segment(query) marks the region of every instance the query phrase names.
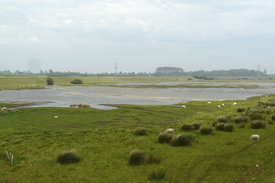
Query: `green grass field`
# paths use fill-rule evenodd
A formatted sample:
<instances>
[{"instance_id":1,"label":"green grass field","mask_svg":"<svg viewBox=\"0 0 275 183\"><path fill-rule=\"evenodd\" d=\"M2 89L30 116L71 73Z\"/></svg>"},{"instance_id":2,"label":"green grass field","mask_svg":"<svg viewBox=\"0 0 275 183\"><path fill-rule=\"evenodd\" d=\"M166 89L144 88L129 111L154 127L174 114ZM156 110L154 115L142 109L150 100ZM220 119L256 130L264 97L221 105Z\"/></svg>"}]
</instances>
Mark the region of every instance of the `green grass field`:
<instances>
[{"instance_id":1,"label":"green grass field","mask_svg":"<svg viewBox=\"0 0 275 183\"><path fill-rule=\"evenodd\" d=\"M211 126L218 116L224 115L231 116L231 123L234 115L244 115L249 112L238 113L237 109L242 108L253 113L259 113L264 116L265 121L271 121L271 116L275 114L275 95L256 97L243 101L224 101L225 107L219 110L216 106L222 102L212 101L212 105L205 102L192 102L185 104L187 108L181 108L182 104L171 106L147 106L117 105L119 109L105 111L88 108L24 108L7 111L0 111L0 182L6 183L15 182L23 183L38 182L44 183L52 182L65 183L85 182L108 183L140 183L151 182L148 178L152 171L161 170L165 172L165 177L157 182L168 183L216 183L247 182L270 183L275 182L275 140L275 124L268 124L266 129L252 129L249 121L244 128L239 128L240 124L234 124L234 132L214 131L213 135L201 135L197 129L186 133L179 128L186 123L196 122ZM195 144L191 146L172 146L167 143L158 143L158 135L167 128L175 128L175 134L191 134L195 136ZM160 163L155 164L129 165L129 155L130 151L137 148L147 153L161 158ZM81 162L64 165L56 162L57 157L63 150L74 150L81 158ZM132 133L136 127L143 127L148 130L148 134L144 136L137 136ZM10 165L5 153L4 148L14 155L14 164ZM249 136L256 133L260 135L260 141L251 141ZM232 106L233 102L237 102L237 106ZM0 104L1 108L7 104ZM262 106L258 106L260 100Z\"/></svg>"},{"instance_id":2,"label":"green grass field","mask_svg":"<svg viewBox=\"0 0 275 183\"><path fill-rule=\"evenodd\" d=\"M173 87L196 88L201 88L212 87L219 88L217 87L230 88L257 88L257 85L242 85L243 82L247 83L252 82L272 82L272 80L265 79L259 80L259 78L251 78L248 80L238 80L238 77L218 77L213 80L200 80L193 78L190 76L179 76L181 77L175 76L150 76L128 77L98 77L52 77L54 81L54 85L61 86L72 86L71 81L75 79L80 79L84 82L81 86L107 85L111 85L115 83L146 83L171 82L189 81L210 82L240 82L240 84L232 86L232 85L215 86L195 85L197 84L192 85L164 86L147 85L137 86L123 86L126 87L138 87L142 88L151 87L158 87L162 88ZM24 76L26 77L0 77L0 90L13 89L40 89L46 87L46 81L47 77L30 77Z\"/></svg>"}]
</instances>

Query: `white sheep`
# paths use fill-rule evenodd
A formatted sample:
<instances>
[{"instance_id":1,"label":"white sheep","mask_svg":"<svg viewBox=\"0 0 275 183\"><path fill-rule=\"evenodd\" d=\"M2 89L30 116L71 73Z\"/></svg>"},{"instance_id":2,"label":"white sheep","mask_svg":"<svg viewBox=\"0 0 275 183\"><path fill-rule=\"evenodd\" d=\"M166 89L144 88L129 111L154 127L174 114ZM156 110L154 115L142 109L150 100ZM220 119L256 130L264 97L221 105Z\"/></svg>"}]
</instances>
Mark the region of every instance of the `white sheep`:
<instances>
[{"instance_id":1,"label":"white sheep","mask_svg":"<svg viewBox=\"0 0 275 183\"><path fill-rule=\"evenodd\" d=\"M209 104L211 104L210 100L208 103Z\"/></svg>"},{"instance_id":2,"label":"white sheep","mask_svg":"<svg viewBox=\"0 0 275 183\"><path fill-rule=\"evenodd\" d=\"M174 129L173 128L169 128L165 130L166 135L167 134L172 133L174 133Z\"/></svg>"},{"instance_id":3,"label":"white sheep","mask_svg":"<svg viewBox=\"0 0 275 183\"><path fill-rule=\"evenodd\" d=\"M54 116L55 120L56 119L60 116Z\"/></svg>"},{"instance_id":4,"label":"white sheep","mask_svg":"<svg viewBox=\"0 0 275 183\"><path fill-rule=\"evenodd\" d=\"M260 137L260 135L256 134L254 134L250 136L250 140L255 140L259 141Z\"/></svg>"},{"instance_id":5,"label":"white sheep","mask_svg":"<svg viewBox=\"0 0 275 183\"><path fill-rule=\"evenodd\" d=\"M4 111L8 110L7 107L2 107L1 110Z\"/></svg>"},{"instance_id":6,"label":"white sheep","mask_svg":"<svg viewBox=\"0 0 275 183\"><path fill-rule=\"evenodd\" d=\"M237 105L236 101L235 103L234 101L233 106Z\"/></svg>"},{"instance_id":7,"label":"white sheep","mask_svg":"<svg viewBox=\"0 0 275 183\"><path fill-rule=\"evenodd\" d=\"M223 102L222 106L224 107L225 105Z\"/></svg>"},{"instance_id":8,"label":"white sheep","mask_svg":"<svg viewBox=\"0 0 275 183\"><path fill-rule=\"evenodd\" d=\"M182 105L182 108L188 108L184 105Z\"/></svg>"},{"instance_id":9,"label":"white sheep","mask_svg":"<svg viewBox=\"0 0 275 183\"><path fill-rule=\"evenodd\" d=\"M219 108L221 108L221 106L219 105L216 106Z\"/></svg>"}]
</instances>

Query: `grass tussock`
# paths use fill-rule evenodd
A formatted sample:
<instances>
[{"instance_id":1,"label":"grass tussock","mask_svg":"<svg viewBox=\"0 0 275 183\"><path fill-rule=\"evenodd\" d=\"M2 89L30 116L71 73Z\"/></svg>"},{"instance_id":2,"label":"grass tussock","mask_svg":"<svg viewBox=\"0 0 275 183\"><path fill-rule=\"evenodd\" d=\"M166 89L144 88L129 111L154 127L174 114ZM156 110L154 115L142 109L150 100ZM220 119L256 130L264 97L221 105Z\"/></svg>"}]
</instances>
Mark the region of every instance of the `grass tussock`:
<instances>
[{"instance_id":1,"label":"grass tussock","mask_svg":"<svg viewBox=\"0 0 275 183\"><path fill-rule=\"evenodd\" d=\"M192 128L195 130L199 130L201 125L202 124L198 123L194 122L193 124L192 122Z\"/></svg>"},{"instance_id":2,"label":"grass tussock","mask_svg":"<svg viewBox=\"0 0 275 183\"><path fill-rule=\"evenodd\" d=\"M158 142L161 143L169 143L173 136L173 134L168 134L163 132L159 134L158 138Z\"/></svg>"},{"instance_id":3,"label":"grass tussock","mask_svg":"<svg viewBox=\"0 0 275 183\"><path fill-rule=\"evenodd\" d=\"M178 135L174 135L170 142L171 145L176 146L190 146L194 145L194 140L195 140L193 135L189 134L180 134Z\"/></svg>"},{"instance_id":4,"label":"grass tussock","mask_svg":"<svg viewBox=\"0 0 275 183\"><path fill-rule=\"evenodd\" d=\"M159 169L161 170L156 170L152 171L148 178L150 181L157 181L162 180L165 176L166 173L165 170Z\"/></svg>"},{"instance_id":5,"label":"grass tussock","mask_svg":"<svg viewBox=\"0 0 275 183\"><path fill-rule=\"evenodd\" d=\"M224 123L216 123L215 128L216 130L223 131L224 129Z\"/></svg>"},{"instance_id":6,"label":"grass tussock","mask_svg":"<svg viewBox=\"0 0 275 183\"><path fill-rule=\"evenodd\" d=\"M135 129L133 133L138 136L140 136L147 135L148 131L147 129L142 127L139 127Z\"/></svg>"},{"instance_id":7,"label":"grass tussock","mask_svg":"<svg viewBox=\"0 0 275 183\"><path fill-rule=\"evenodd\" d=\"M232 132L234 128L234 125L230 123L226 124L224 126L224 131L227 132Z\"/></svg>"},{"instance_id":8,"label":"grass tussock","mask_svg":"<svg viewBox=\"0 0 275 183\"><path fill-rule=\"evenodd\" d=\"M246 122L244 123L248 122L249 118L248 120L248 117L244 116L235 116L233 119L236 124L241 124L239 123Z\"/></svg>"},{"instance_id":9,"label":"grass tussock","mask_svg":"<svg viewBox=\"0 0 275 183\"><path fill-rule=\"evenodd\" d=\"M136 165L145 164L146 162L146 155L144 151L137 149L135 149L131 151L130 154L129 164L132 165Z\"/></svg>"},{"instance_id":10,"label":"grass tussock","mask_svg":"<svg viewBox=\"0 0 275 183\"><path fill-rule=\"evenodd\" d=\"M216 118L217 123L218 122L225 123L229 122L230 118L231 117L225 116L220 116Z\"/></svg>"},{"instance_id":11,"label":"grass tussock","mask_svg":"<svg viewBox=\"0 0 275 183\"><path fill-rule=\"evenodd\" d=\"M200 133L203 135L209 135L213 134L213 128L209 126L202 126L200 129Z\"/></svg>"},{"instance_id":12,"label":"grass tussock","mask_svg":"<svg viewBox=\"0 0 275 183\"><path fill-rule=\"evenodd\" d=\"M193 125L191 124L183 124L181 128L183 131L191 131L193 129Z\"/></svg>"},{"instance_id":13,"label":"grass tussock","mask_svg":"<svg viewBox=\"0 0 275 183\"><path fill-rule=\"evenodd\" d=\"M238 107L237 112L242 113L240 112L245 112L245 108L239 108Z\"/></svg>"},{"instance_id":14,"label":"grass tussock","mask_svg":"<svg viewBox=\"0 0 275 183\"><path fill-rule=\"evenodd\" d=\"M266 128L266 122L264 121L258 120L254 120L256 121L252 121L251 124L251 128L256 129Z\"/></svg>"},{"instance_id":15,"label":"grass tussock","mask_svg":"<svg viewBox=\"0 0 275 183\"><path fill-rule=\"evenodd\" d=\"M57 162L62 163L60 164L65 164L76 163L80 161L81 159L79 155L73 150L69 151L64 151L60 154L59 154L57 158Z\"/></svg>"}]
</instances>

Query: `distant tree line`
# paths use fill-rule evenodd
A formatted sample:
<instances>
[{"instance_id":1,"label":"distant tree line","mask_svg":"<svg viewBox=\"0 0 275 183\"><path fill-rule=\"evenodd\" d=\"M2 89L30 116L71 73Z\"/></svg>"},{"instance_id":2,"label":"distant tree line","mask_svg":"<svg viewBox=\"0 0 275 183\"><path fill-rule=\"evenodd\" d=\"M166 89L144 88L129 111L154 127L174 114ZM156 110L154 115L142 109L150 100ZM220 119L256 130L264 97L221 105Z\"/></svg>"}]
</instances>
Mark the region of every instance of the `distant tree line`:
<instances>
[{"instance_id":1,"label":"distant tree line","mask_svg":"<svg viewBox=\"0 0 275 183\"><path fill-rule=\"evenodd\" d=\"M265 72L253 70L243 69L220 70L206 71L202 70L196 71L185 71L181 68L177 67L157 67L154 73L144 72L126 72L110 73L104 72L106 73L96 73L98 74L91 73L69 72L71 71L65 72L54 71L51 69L43 71L42 69L39 73L33 73L29 71L18 71L12 72L8 70L2 71L0 71L0 76L44 76L53 77L76 76L193 76L194 78L201 79L210 80L215 78L212 77L219 76L227 76L258 77L274 77L275 75L269 75Z\"/></svg>"}]
</instances>

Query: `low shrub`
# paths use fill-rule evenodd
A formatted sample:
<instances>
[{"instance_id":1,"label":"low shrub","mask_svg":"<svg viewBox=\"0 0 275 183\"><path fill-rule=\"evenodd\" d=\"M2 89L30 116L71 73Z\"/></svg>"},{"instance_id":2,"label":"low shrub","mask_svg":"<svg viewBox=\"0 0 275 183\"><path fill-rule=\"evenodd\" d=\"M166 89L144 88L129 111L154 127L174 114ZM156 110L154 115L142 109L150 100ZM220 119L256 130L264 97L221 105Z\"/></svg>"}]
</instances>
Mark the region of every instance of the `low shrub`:
<instances>
[{"instance_id":1,"label":"low shrub","mask_svg":"<svg viewBox=\"0 0 275 183\"><path fill-rule=\"evenodd\" d=\"M239 108L238 107L237 112L242 113L240 112L245 112L245 109L243 108Z\"/></svg>"},{"instance_id":2,"label":"low shrub","mask_svg":"<svg viewBox=\"0 0 275 183\"><path fill-rule=\"evenodd\" d=\"M272 125L274 122L272 120L268 120L268 124Z\"/></svg>"},{"instance_id":3,"label":"low shrub","mask_svg":"<svg viewBox=\"0 0 275 183\"><path fill-rule=\"evenodd\" d=\"M266 128L266 122L265 121L257 120L256 121L252 121L251 124L251 128L255 129Z\"/></svg>"},{"instance_id":4,"label":"low shrub","mask_svg":"<svg viewBox=\"0 0 275 183\"><path fill-rule=\"evenodd\" d=\"M158 156L150 154L147 158L146 161L146 163L151 164L159 164L161 162L161 158Z\"/></svg>"},{"instance_id":5,"label":"low shrub","mask_svg":"<svg viewBox=\"0 0 275 183\"><path fill-rule=\"evenodd\" d=\"M163 132L159 134L158 141L160 143L169 143L173 136L173 134L170 134L164 133Z\"/></svg>"},{"instance_id":6,"label":"low shrub","mask_svg":"<svg viewBox=\"0 0 275 183\"><path fill-rule=\"evenodd\" d=\"M274 122L275 121L275 114L271 116L271 118Z\"/></svg>"},{"instance_id":7,"label":"low shrub","mask_svg":"<svg viewBox=\"0 0 275 183\"><path fill-rule=\"evenodd\" d=\"M215 127L218 122L216 121L215 120L212 124L213 127Z\"/></svg>"},{"instance_id":8,"label":"low shrub","mask_svg":"<svg viewBox=\"0 0 275 183\"><path fill-rule=\"evenodd\" d=\"M209 126L204 126L200 128L200 133L203 135L209 135L213 133L213 128Z\"/></svg>"},{"instance_id":9,"label":"low shrub","mask_svg":"<svg viewBox=\"0 0 275 183\"><path fill-rule=\"evenodd\" d=\"M170 142L171 145L178 146L190 146L194 145L194 136L190 134L181 134L177 135L173 136L173 137Z\"/></svg>"},{"instance_id":10,"label":"low shrub","mask_svg":"<svg viewBox=\"0 0 275 183\"><path fill-rule=\"evenodd\" d=\"M71 81L71 84L83 84L82 80L78 79L73 79L75 80Z\"/></svg>"},{"instance_id":11,"label":"low shrub","mask_svg":"<svg viewBox=\"0 0 275 183\"><path fill-rule=\"evenodd\" d=\"M239 128L245 128L246 123L242 122L242 124L241 122Z\"/></svg>"},{"instance_id":12,"label":"low shrub","mask_svg":"<svg viewBox=\"0 0 275 183\"><path fill-rule=\"evenodd\" d=\"M240 124L242 122L248 122L248 117L244 116L237 116L235 117L234 118L234 122L238 124Z\"/></svg>"},{"instance_id":13,"label":"low shrub","mask_svg":"<svg viewBox=\"0 0 275 183\"><path fill-rule=\"evenodd\" d=\"M232 132L234 128L234 125L230 123L226 124L224 126L224 131L227 132Z\"/></svg>"},{"instance_id":14,"label":"low shrub","mask_svg":"<svg viewBox=\"0 0 275 183\"><path fill-rule=\"evenodd\" d=\"M215 129L218 130L223 131L224 129L224 123L218 123L215 125Z\"/></svg>"},{"instance_id":15,"label":"low shrub","mask_svg":"<svg viewBox=\"0 0 275 183\"><path fill-rule=\"evenodd\" d=\"M51 78L47 78L46 83L47 81L47 85L53 85L54 83L53 79Z\"/></svg>"},{"instance_id":16,"label":"low shrub","mask_svg":"<svg viewBox=\"0 0 275 183\"><path fill-rule=\"evenodd\" d=\"M193 127L192 124L183 124L181 128L183 131L188 131L192 130Z\"/></svg>"},{"instance_id":17,"label":"low shrub","mask_svg":"<svg viewBox=\"0 0 275 183\"><path fill-rule=\"evenodd\" d=\"M200 125L201 127L200 123L192 123L192 127L195 131L196 130L200 129Z\"/></svg>"},{"instance_id":18,"label":"low shrub","mask_svg":"<svg viewBox=\"0 0 275 183\"><path fill-rule=\"evenodd\" d=\"M146 159L146 154L142 151L138 149L135 149L131 151L130 154L129 164L132 165L137 165L144 164Z\"/></svg>"},{"instance_id":19,"label":"low shrub","mask_svg":"<svg viewBox=\"0 0 275 183\"><path fill-rule=\"evenodd\" d=\"M252 120L263 120L266 118L262 115L257 113L251 113L250 115L249 113L249 118Z\"/></svg>"},{"instance_id":20,"label":"low shrub","mask_svg":"<svg viewBox=\"0 0 275 183\"><path fill-rule=\"evenodd\" d=\"M164 170L155 170L153 171L152 171L148 178L149 180L154 181L155 180L156 181L160 180L164 178L166 173Z\"/></svg>"},{"instance_id":21,"label":"low shrub","mask_svg":"<svg viewBox=\"0 0 275 183\"><path fill-rule=\"evenodd\" d=\"M139 127L135 129L133 133L136 135L140 136L148 134L147 133L147 129L142 127Z\"/></svg>"},{"instance_id":22,"label":"low shrub","mask_svg":"<svg viewBox=\"0 0 275 183\"><path fill-rule=\"evenodd\" d=\"M62 153L58 155L57 159L57 163L58 162L62 164L67 164L79 162L82 159L78 156L80 155L77 155L75 151L63 151Z\"/></svg>"},{"instance_id":23,"label":"low shrub","mask_svg":"<svg viewBox=\"0 0 275 183\"><path fill-rule=\"evenodd\" d=\"M218 117L217 117L216 121L219 122L225 123L229 122L229 119L231 119L227 116L220 116Z\"/></svg>"}]
</instances>

